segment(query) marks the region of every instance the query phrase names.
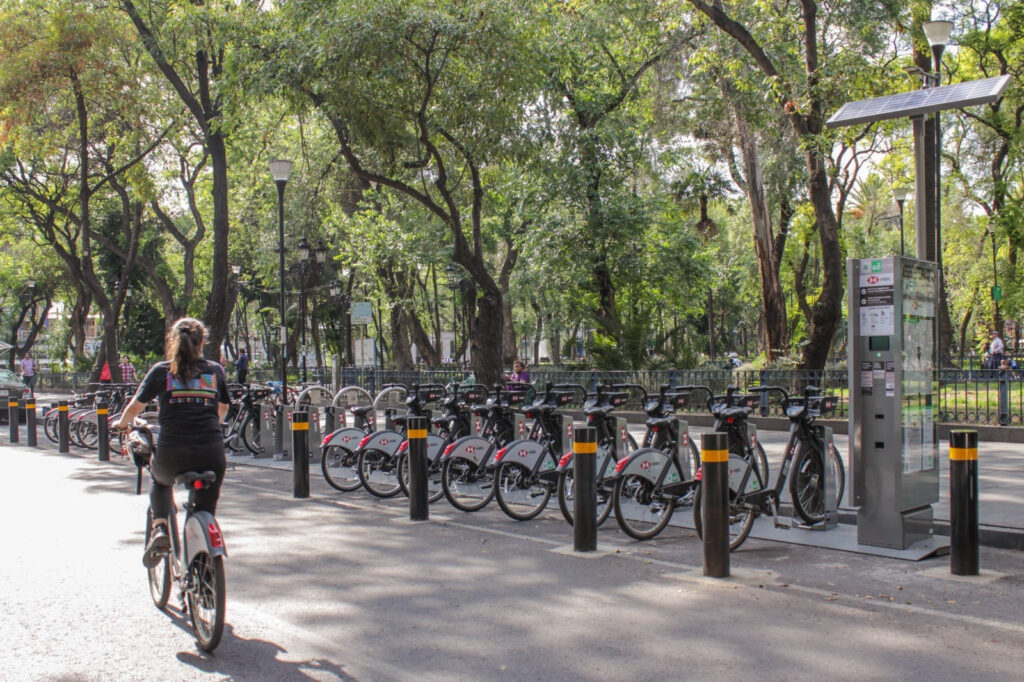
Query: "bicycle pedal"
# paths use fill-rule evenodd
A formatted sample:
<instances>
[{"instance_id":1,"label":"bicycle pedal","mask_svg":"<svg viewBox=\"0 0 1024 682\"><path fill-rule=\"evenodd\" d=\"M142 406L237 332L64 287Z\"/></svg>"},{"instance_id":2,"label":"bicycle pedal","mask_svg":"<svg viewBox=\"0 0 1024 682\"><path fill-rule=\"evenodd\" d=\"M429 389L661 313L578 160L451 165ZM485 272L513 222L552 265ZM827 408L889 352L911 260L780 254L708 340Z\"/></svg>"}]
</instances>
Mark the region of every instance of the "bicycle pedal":
<instances>
[{"instance_id":1,"label":"bicycle pedal","mask_svg":"<svg viewBox=\"0 0 1024 682\"><path fill-rule=\"evenodd\" d=\"M773 515L773 524L776 529L781 529L788 530L792 528L791 523L781 521L778 517Z\"/></svg>"}]
</instances>

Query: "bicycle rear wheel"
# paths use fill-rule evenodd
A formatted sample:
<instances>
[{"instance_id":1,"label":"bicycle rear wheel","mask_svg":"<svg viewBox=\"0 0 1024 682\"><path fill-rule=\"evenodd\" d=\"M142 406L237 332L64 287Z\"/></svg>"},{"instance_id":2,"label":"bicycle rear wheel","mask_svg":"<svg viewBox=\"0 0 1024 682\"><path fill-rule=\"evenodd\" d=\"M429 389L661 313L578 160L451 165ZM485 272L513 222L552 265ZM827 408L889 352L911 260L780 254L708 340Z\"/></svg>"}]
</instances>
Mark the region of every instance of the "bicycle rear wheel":
<instances>
[{"instance_id":1,"label":"bicycle rear wheel","mask_svg":"<svg viewBox=\"0 0 1024 682\"><path fill-rule=\"evenodd\" d=\"M90 449L96 448L99 439L98 426L96 422L91 420L81 420L78 425L78 433L79 439L83 446Z\"/></svg>"},{"instance_id":2,"label":"bicycle rear wheel","mask_svg":"<svg viewBox=\"0 0 1024 682\"><path fill-rule=\"evenodd\" d=\"M264 449L262 443L262 436L257 413L250 412L243 417L241 425L239 429L241 436L242 443L252 456L256 457L264 453Z\"/></svg>"},{"instance_id":3,"label":"bicycle rear wheel","mask_svg":"<svg viewBox=\"0 0 1024 682\"><path fill-rule=\"evenodd\" d=\"M433 503L445 495L442 485L442 474L440 462L427 462L427 498L429 503ZM409 494L409 457L407 451L399 455L398 464L398 478L403 492L407 497Z\"/></svg>"},{"instance_id":4,"label":"bicycle rear wheel","mask_svg":"<svg viewBox=\"0 0 1024 682\"><path fill-rule=\"evenodd\" d=\"M574 472L571 467L560 473L557 486L557 495L560 511L570 526L574 524L574 499L575 495ZM597 514L596 519L596 526L600 526L610 517L613 505L614 483L605 483L601 481L595 482L597 500L596 505Z\"/></svg>"},{"instance_id":5,"label":"bicycle rear wheel","mask_svg":"<svg viewBox=\"0 0 1024 682\"><path fill-rule=\"evenodd\" d=\"M53 410L52 415L47 415L44 419L44 432L47 438L52 442L56 444L59 440L58 433L58 422L57 411Z\"/></svg>"},{"instance_id":6,"label":"bicycle rear wheel","mask_svg":"<svg viewBox=\"0 0 1024 682\"><path fill-rule=\"evenodd\" d=\"M728 512L729 546L731 552L742 545L751 532L756 515L754 511L737 504L739 494L736 489L738 482L746 468L746 460L740 460L735 454L730 454L729 469L736 472L736 476L730 476L729 485L729 507ZM742 492L745 494L761 490L765 487L765 482L761 477L757 462L759 458L755 457L752 462L749 476ZM694 522L698 537L703 539L702 496L703 483L695 490L693 515ZM763 455L762 448L759 453Z\"/></svg>"},{"instance_id":7,"label":"bicycle rear wheel","mask_svg":"<svg viewBox=\"0 0 1024 682\"><path fill-rule=\"evenodd\" d=\"M389 498L398 494L401 490L396 471L396 458L382 450L371 449L360 451L358 461L358 476L363 485L371 494L383 498Z\"/></svg>"},{"instance_id":8,"label":"bicycle rear wheel","mask_svg":"<svg viewBox=\"0 0 1024 682\"><path fill-rule=\"evenodd\" d=\"M495 489L493 476L475 463L464 457L456 456L444 461L442 468L441 482L443 493L453 507L465 512L475 512L487 506L495 494Z\"/></svg>"},{"instance_id":9,"label":"bicycle rear wheel","mask_svg":"<svg viewBox=\"0 0 1024 682\"><path fill-rule=\"evenodd\" d=\"M326 481L334 488L343 492L350 492L356 490L362 486L358 471L359 456L352 451L339 445L332 445L324 449L321 461L321 469Z\"/></svg>"},{"instance_id":10,"label":"bicycle rear wheel","mask_svg":"<svg viewBox=\"0 0 1024 682\"><path fill-rule=\"evenodd\" d=\"M646 478L636 475L626 475L616 480L612 496L616 519L624 533L638 540L647 540L655 537L667 526L674 512L675 505L674 499L658 495L656 485Z\"/></svg>"},{"instance_id":11,"label":"bicycle rear wheel","mask_svg":"<svg viewBox=\"0 0 1024 682\"><path fill-rule=\"evenodd\" d=\"M225 581L223 556L211 556L207 551L201 551L193 558L188 567L186 601L195 637L201 649L209 653L213 651L219 643L222 636L225 619Z\"/></svg>"},{"instance_id":12,"label":"bicycle rear wheel","mask_svg":"<svg viewBox=\"0 0 1024 682\"><path fill-rule=\"evenodd\" d=\"M530 470L516 462L501 462L495 475L495 492L499 506L511 518L522 521L529 520L540 514L546 506L551 496L552 488L534 476Z\"/></svg>"}]
</instances>

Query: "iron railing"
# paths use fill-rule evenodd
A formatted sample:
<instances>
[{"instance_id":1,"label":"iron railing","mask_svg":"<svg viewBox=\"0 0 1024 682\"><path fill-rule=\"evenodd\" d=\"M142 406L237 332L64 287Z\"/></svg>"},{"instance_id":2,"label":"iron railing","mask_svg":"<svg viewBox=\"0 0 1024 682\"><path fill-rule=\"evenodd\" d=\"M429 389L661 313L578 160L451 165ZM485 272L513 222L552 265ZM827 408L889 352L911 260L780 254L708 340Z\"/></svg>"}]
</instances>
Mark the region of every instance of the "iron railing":
<instances>
[{"instance_id":1,"label":"iron railing","mask_svg":"<svg viewBox=\"0 0 1024 682\"><path fill-rule=\"evenodd\" d=\"M756 386L772 385L781 386L791 394L801 394L808 385L817 386L823 394L839 396L840 400L833 418L847 418L849 406L849 380L846 368L815 370L781 369L747 370L707 369L701 370L575 371L539 368L531 370L531 379L539 391L548 383L580 384L592 392L599 383L607 384L624 383L642 385L649 393L656 393L661 385L706 385L717 394L724 393L729 386L735 386L742 392ZM961 424L1024 425L1024 378L1018 370L963 369L945 369L936 373L934 394L935 418L938 422ZM345 368L340 371L340 386L359 385L374 394L387 384L466 383L473 376L457 366L448 368L405 370L384 370L368 368ZM87 372L41 373L37 375L36 392L90 391L98 386L89 382ZM332 385L331 370L309 370L307 384ZM272 369L260 369L249 372L249 382L256 383L279 379L279 373ZM684 410L695 413L706 411L703 399L697 397ZM773 415L783 414L778 402L774 397L761 413ZM289 385L300 386L301 375L289 373Z\"/></svg>"}]
</instances>

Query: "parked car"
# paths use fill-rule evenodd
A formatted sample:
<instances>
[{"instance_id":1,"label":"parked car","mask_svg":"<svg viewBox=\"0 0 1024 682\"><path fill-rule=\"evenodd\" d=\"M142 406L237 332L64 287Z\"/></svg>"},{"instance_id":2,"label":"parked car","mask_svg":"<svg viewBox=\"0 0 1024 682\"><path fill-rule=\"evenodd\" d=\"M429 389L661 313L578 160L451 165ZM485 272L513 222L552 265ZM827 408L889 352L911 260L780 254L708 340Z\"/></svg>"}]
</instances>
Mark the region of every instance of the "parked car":
<instances>
[{"instance_id":1,"label":"parked car","mask_svg":"<svg viewBox=\"0 0 1024 682\"><path fill-rule=\"evenodd\" d=\"M9 395L13 393L20 399L26 399L30 397L31 393L29 389L19 377L12 371L8 369L0 369L0 393L6 392Z\"/></svg>"}]
</instances>

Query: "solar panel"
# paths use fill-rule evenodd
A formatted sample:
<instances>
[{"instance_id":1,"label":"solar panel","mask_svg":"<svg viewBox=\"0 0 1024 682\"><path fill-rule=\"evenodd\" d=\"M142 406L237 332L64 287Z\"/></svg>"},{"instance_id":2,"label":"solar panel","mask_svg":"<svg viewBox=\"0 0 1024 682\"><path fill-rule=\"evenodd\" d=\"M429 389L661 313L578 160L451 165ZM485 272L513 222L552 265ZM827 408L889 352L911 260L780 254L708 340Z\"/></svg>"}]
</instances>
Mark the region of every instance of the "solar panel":
<instances>
[{"instance_id":1,"label":"solar panel","mask_svg":"<svg viewBox=\"0 0 1024 682\"><path fill-rule=\"evenodd\" d=\"M953 108L960 108L997 101L1010 81L1009 74L995 77L867 99L844 104L825 124L829 127L839 127L903 117L913 117Z\"/></svg>"}]
</instances>

